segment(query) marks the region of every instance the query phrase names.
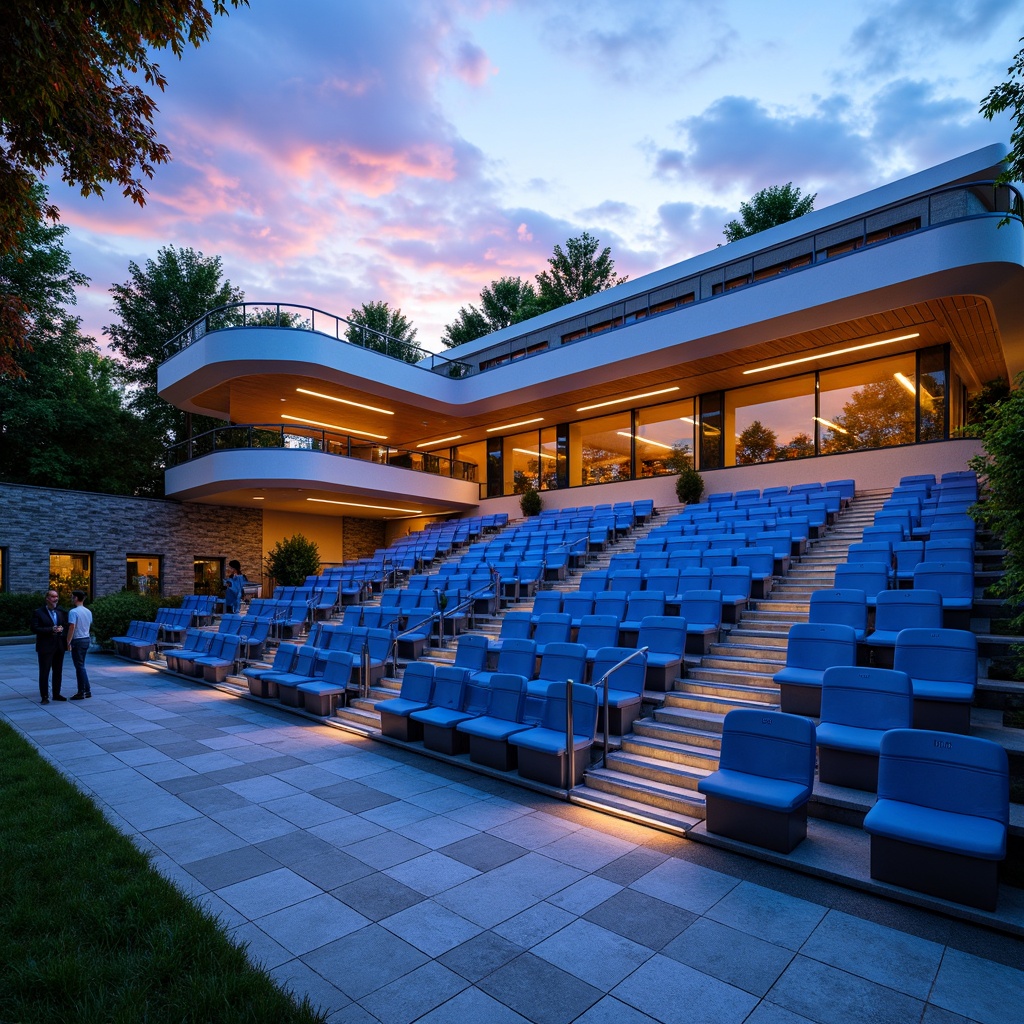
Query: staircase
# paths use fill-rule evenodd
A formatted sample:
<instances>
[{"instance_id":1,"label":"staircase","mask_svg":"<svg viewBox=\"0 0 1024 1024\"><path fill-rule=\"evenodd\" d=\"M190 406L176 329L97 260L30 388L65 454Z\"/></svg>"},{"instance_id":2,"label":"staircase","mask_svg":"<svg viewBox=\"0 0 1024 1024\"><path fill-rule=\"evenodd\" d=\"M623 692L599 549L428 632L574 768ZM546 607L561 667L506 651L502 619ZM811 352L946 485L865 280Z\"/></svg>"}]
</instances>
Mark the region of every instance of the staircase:
<instances>
[{"instance_id":1,"label":"staircase","mask_svg":"<svg viewBox=\"0 0 1024 1024\"><path fill-rule=\"evenodd\" d=\"M656 820L685 831L704 818L704 798L696 789L698 781L718 768L722 726L726 713L737 708L777 709L780 695L773 674L784 665L789 627L795 622L807 621L811 592L833 586L836 563L844 561L850 544L859 541L889 491L860 493L821 540L813 541L764 599L751 602L735 627L700 660L687 664L686 678L676 681L674 692L644 695L646 700L661 701L650 716L637 720L617 751L609 752L607 763L586 772L584 792L573 795L579 802L616 813Z\"/></svg>"}]
</instances>

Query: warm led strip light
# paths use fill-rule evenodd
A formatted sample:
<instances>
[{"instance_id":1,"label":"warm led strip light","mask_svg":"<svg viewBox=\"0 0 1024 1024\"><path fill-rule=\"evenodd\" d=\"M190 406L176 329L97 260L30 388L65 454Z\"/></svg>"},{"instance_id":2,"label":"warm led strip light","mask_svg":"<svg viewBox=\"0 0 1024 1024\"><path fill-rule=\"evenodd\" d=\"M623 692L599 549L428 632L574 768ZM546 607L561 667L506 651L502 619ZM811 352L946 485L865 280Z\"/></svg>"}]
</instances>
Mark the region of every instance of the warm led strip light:
<instances>
[{"instance_id":1,"label":"warm led strip light","mask_svg":"<svg viewBox=\"0 0 1024 1024\"><path fill-rule=\"evenodd\" d=\"M416 445L417 449L438 445L461 439L462 435L453 435L453 436L428 442L426 442Z\"/></svg>"},{"instance_id":2,"label":"warm led strip light","mask_svg":"<svg viewBox=\"0 0 1024 1024\"><path fill-rule=\"evenodd\" d=\"M297 387L296 392L352 406L387 415L395 415L394 411L383 409L369 405L302 388Z\"/></svg>"},{"instance_id":3,"label":"warm led strip light","mask_svg":"<svg viewBox=\"0 0 1024 1024\"><path fill-rule=\"evenodd\" d=\"M641 437L636 437L637 442L662 448L668 450L672 450L673 446L668 444ZM616 435L626 437L634 437L634 435L627 431L618 431Z\"/></svg>"},{"instance_id":4,"label":"warm led strip light","mask_svg":"<svg viewBox=\"0 0 1024 1024\"><path fill-rule=\"evenodd\" d=\"M391 511L403 513L411 515L418 515L423 514L421 510L412 510L400 508L367 504L326 499L306 498L308 502L325 503L335 505L368 509L382 511Z\"/></svg>"},{"instance_id":5,"label":"warm led strip light","mask_svg":"<svg viewBox=\"0 0 1024 1024\"><path fill-rule=\"evenodd\" d=\"M633 395L577 408L577 412L588 411L609 406L656 396L673 392L680 390L680 386L673 386L667 388L645 393Z\"/></svg>"},{"instance_id":6,"label":"warm led strip light","mask_svg":"<svg viewBox=\"0 0 1024 1024\"><path fill-rule=\"evenodd\" d=\"M518 448L513 448L512 451L533 457L548 458L546 459L556 460L557 456L547 453Z\"/></svg>"},{"instance_id":7,"label":"warm led strip light","mask_svg":"<svg viewBox=\"0 0 1024 1024\"><path fill-rule=\"evenodd\" d=\"M524 421L507 424L485 429L489 433L507 429L511 429L522 426L529 425L535 423L542 422L545 417L537 417Z\"/></svg>"},{"instance_id":8,"label":"warm led strip light","mask_svg":"<svg viewBox=\"0 0 1024 1024\"><path fill-rule=\"evenodd\" d=\"M374 434L366 431L361 431L351 428L286 414L282 414L282 418L285 419L334 430L342 433L351 434L361 437L373 438L379 440L387 440L387 436Z\"/></svg>"},{"instance_id":9,"label":"warm led strip light","mask_svg":"<svg viewBox=\"0 0 1024 1024\"><path fill-rule=\"evenodd\" d=\"M791 366L808 362L831 358L850 353L907 340L918 338L920 333L912 333L906 335L845 348L840 350L803 357L743 371L743 375L747 375Z\"/></svg>"}]
</instances>

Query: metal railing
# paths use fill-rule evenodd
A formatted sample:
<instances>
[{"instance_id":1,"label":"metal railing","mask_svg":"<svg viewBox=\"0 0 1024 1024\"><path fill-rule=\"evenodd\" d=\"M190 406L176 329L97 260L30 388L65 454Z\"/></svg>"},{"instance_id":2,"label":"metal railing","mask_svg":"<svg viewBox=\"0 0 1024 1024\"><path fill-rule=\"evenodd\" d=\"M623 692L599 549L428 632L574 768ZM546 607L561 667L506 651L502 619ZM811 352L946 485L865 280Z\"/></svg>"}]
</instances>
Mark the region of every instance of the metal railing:
<instances>
[{"instance_id":1,"label":"metal railing","mask_svg":"<svg viewBox=\"0 0 1024 1024\"><path fill-rule=\"evenodd\" d=\"M649 648L645 646L637 649L604 673L600 680L593 684L596 688L601 686L603 695L602 702L604 721L602 759L602 766L606 766L609 748L609 710L608 706L609 694L609 679L618 670L638 656L643 656L646 663L646 656Z\"/></svg>"},{"instance_id":2,"label":"metal railing","mask_svg":"<svg viewBox=\"0 0 1024 1024\"><path fill-rule=\"evenodd\" d=\"M322 453L476 483L477 464L425 452L396 447L357 436L321 429L300 427L290 424L247 424L218 427L180 442L167 450L167 469L216 452L235 450L287 449Z\"/></svg>"}]
</instances>

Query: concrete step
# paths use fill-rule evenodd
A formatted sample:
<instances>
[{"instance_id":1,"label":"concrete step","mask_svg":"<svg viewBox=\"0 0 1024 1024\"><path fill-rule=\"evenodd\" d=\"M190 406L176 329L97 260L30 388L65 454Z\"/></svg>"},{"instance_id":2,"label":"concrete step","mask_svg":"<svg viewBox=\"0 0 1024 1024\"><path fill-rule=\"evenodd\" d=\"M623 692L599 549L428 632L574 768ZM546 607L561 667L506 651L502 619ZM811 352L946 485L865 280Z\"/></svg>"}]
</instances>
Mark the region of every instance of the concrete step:
<instances>
[{"instance_id":1,"label":"concrete step","mask_svg":"<svg viewBox=\"0 0 1024 1024\"><path fill-rule=\"evenodd\" d=\"M716 716L717 729L710 731L704 728L677 724L673 721L662 721L657 713L653 716L638 720L634 723L633 733L623 739L623 748L628 740L640 742L654 741L675 747L687 747L705 749L711 752L715 757L719 756L721 745L721 720L723 716Z\"/></svg>"},{"instance_id":2,"label":"concrete step","mask_svg":"<svg viewBox=\"0 0 1024 1024\"><path fill-rule=\"evenodd\" d=\"M663 759L620 751L609 755L606 769L649 782L655 782L696 793L697 783L717 769L717 765L709 768L702 768L673 762Z\"/></svg>"},{"instance_id":3,"label":"concrete step","mask_svg":"<svg viewBox=\"0 0 1024 1024\"><path fill-rule=\"evenodd\" d=\"M679 730L694 732L689 742L695 742L698 733L721 735L725 713L706 710L699 708L664 705L653 713L655 721L663 725L669 725ZM635 722L633 731L637 731Z\"/></svg>"},{"instance_id":4,"label":"concrete step","mask_svg":"<svg viewBox=\"0 0 1024 1024\"><path fill-rule=\"evenodd\" d=\"M737 654L726 655L712 654L703 657L700 668L743 673L763 671L763 666L769 664L780 667L785 663L785 652L775 649L769 649L773 655L770 659L759 655L749 654L745 656ZM692 679L692 672L688 675Z\"/></svg>"},{"instance_id":5,"label":"concrete step","mask_svg":"<svg viewBox=\"0 0 1024 1024\"><path fill-rule=\"evenodd\" d=\"M705 817L705 804L703 796L695 791L651 780L646 780L603 767L589 770L586 774L585 783L588 793L601 793L611 797L617 797L649 808L653 807L672 812L680 817L693 819L694 824Z\"/></svg>"},{"instance_id":6,"label":"concrete step","mask_svg":"<svg viewBox=\"0 0 1024 1024\"><path fill-rule=\"evenodd\" d=\"M693 744L683 741L688 737L680 731L672 740L666 740L659 737L634 734L623 737L620 752L626 754L698 768L708 772L716 770L719 766L720 752L720 744L716 747Z\"/></svg>"},{"instance_id":7,"label":"concrete step","mask_svg":"<svg viewBox=\"0 0 1024 1024\"><path fill-rule=\"evenodd\" d=\"M380 717L378 713L372 709L371 702L364 702L357 699L350 706L336 709L334 717L350 727L356 728L368 734L379 733L381 728Z\"/></svg>"},{"instance_id":8,"label":"concrete step","mask_svg":"<svg viewBox=\"0 0 1024 1024\"><path fill-rule=\"evenodd\" d=\"M785 660L785 649L780 647L752 644L745 644L731 641L726 643L712 645L712 649L702 662L705 667L724 667L709 663L706 659L715 658L753 660L766 664L782 664Z\"/></svg>"},{"instance_id":9,"label":"concrete step","mask_svg":"<svg viewBox=\"0 0 1024 1024\"><path fill-rule=\"evenodd\" d=\"M733 673L723 673L723 678L710 680L689 678L681 683L679 689L671 692L676 695L701 696L738 701L763 702L774 704L779 702L779 688L774 683L771 675L757 674L755 683L736 683L724 681L724 677ZM748 674L734 673L737 678L750 676ZM767 679L767 683L762 682Z\"/></svg>"},{"instance_id":10,"label":"concrete step","mask_svg":"<svg viewBox=\"0 0 1024 1024\"><path fill-rule=\"evenodd\" d=\"M672 692L657 714L673 709L692 711L700 711L706 714L716 714L724 716L729 712L738 708L758 710L777 707L777 703L764 700L750 699L745 700L732 698L720 697L710 694Z\"/></svg>"},{"instance_id":11,"label":"concrete step","mask_svg":"<svg viewBox=\"0 0 1024 1024\"><path fill-rule=\"evenodd\" d=\"M595 786L590 788L585 778L585 785L574 790L572 803L615 816L631 820L640 820L657 823L660 827L671 833L684 834L703 820L704 811L701 806L699 816L681 813L646 802L633 799L614 792L602 790Z\"/></svg>"},{"instance_id":12,"label":"concrete step","mask_svg":"<svg viewBox=\"0 0 1024 1024\"><path fill-rule=\"evenodd\" d=\"M778 629L767 628L762 623L755 627L752 623L750 626L743 625L732 630L729 635L729 642L739 644L755 644L766 647L780 647L784 649L788 646L788 634L789 624L780 624Z\"/></svg>"}]
</instances>

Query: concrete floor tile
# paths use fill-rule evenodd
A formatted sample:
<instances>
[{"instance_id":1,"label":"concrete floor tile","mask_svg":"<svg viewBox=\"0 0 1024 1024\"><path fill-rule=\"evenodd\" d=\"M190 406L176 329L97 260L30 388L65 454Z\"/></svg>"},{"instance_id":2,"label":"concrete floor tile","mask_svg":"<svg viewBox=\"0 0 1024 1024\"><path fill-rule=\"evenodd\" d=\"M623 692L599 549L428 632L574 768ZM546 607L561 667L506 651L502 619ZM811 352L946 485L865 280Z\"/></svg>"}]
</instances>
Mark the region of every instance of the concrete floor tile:
<instances>
[{"instance_id":1,"label":"concrete floor tile","mask_svg":"<svg viewBox=\"0 0 1024 1024\"><path fill-rule=\"evenodd\" d=\"M714 870L676 858L670 858L633 882L631 888L696 914L704 914L739 883L736 878Z\"/></svg>"},{"instance_id":2,"label":"concrete floor tile","mask_svg":"<svg viewBox=\"0 0 1024 1024\"><path fill-rule=\"evenodd\" d=\"M248 805L244 807L218 811L210 816L248 843L260 843L278 837L293 833L298 830L298 826L291 823L259 806Z\"/></svg>"},{"instance_id":3,"label":"concrete floor tile","mask_svg":"<svg viewBox=\"0 0 1024 1024\"><path fill-rule=\"evenodd\" d=\"M285 868L280 868L219 888L215 893L230 905L253 920L320 894L321 889Z\"/></svg>"},{"instance_id":4,"label":"concrete floor tile","mask_svg":"<svg viewBox=\"0 0 1024 1024\"><path fill-rule=\"evenodd\" d=\"M438 961L471 982L475 982L512 960L524 951L523 947L489 930L480 932L472 938L453 948L438 957Z\"/></svg>"},{"instance_id":5,"label":"concrete floor tile","mask_svg":"<svg viewBox=\"0 0 1024 1024\"><path fill-rule=\"evenodd\" d=\"M807 1018L768 1001L762 1001L747 1019L745 1024L816 1024Z\"/></svg>"},{"instance_id":6,"label":"concrete floor tile","mask_svg":"<svg viewBox=\"0 0 1024 1024\"><path fill-rule=\"evenodd\" d=\"M491 799L455 808L447 812L448 816L479 831L493 830L499 826L507 824L531 813L528 808L500 798Z\"/></svg>"},{"instance_id":7,"label":"concrete floor tile","mask_svg":"<svg viewBox=\"0 0 1024 1024\"><path fill-rule=\"evenodd\" d=\"M374 837L350 844L345 849L346 853L361 860L377 870L382 870L423 855L429 851L423 846L395 833L385 831Z\"/></svg>"},{"instance_id":8,"label":"concrete floor tile","mask_svg":"<svg viewBox=\"0 0 1024 1024\"><path fill-rule=\"evenodd\" d=\"M277 942L296 956L301 956L317 948L365 927L369 923L367 919L329 894L321 893L311 898L258 918L255 923Z\"/></svg>"},{"instance_id":9,"label":"concrete floor tile","mask_svg":"<svg viewBox=\"0 0 1024 1024\"><path fill-rule=\"evenodd\" d=\"M229 930L230 937L238 944L246 944L246 953L250 961L269 970L294 959L294 955L274 940L256 924L247 921Z\"/></svg>"},{"instance_id":10,"label":"concrete floor tile","mask_svg":"<svg viewBox=\"0 0 1024 1024\"><path fill-rule=\"evenodd\" d=\"M317 837L338 848L343 849L355 843L381 835L387 830L355 814L351 814L311 828L307 832L312 836Z\"/></svg>"},{"instance_id":11,"label":"concrete floor tile","mask_svg":"<svg viewBox=\"0 0 1024 1024\"><path fill-rule=\"evenodd\" d=\"M759 997L765 995L793 959L794 953L790 950L718 923L708 918L701 918L662 948L662 954Z\"/></svg>"},{"instance_id":12,"label":"concrete floor tile","mask_svg":"<svg viewBox=\"0 0 1024 1024\"><path fill-rule=\"evenodd\" d=\"M424 808L403 800L396 800L391 803L368 809L360 813L363 818L390 830L397 831L408 825L432 818L432 813Z\"/></svg>"},{"instance_id":13,"label":"concrete floor tile","mask_svg":"<svg viewBox=\"0 0 1024 1024\"><path fill-rule=\"evenodd\" d=\"M924 1009L924 1003L904 994L798 955L767 994L769 1001L821 1024L848 1024L852 1017L863 1024L905 1024L909 1021L919 1021Z\"/></svg>"},{"instance_id":14,"label":"concrete floor tile","mask_svg":"<svg viewBox=\"0 0 1024 1024\"><path fill-rule=\"evenodd\" d=\"M147 838L171 857L183 862L198 859L241 848L246 845L245 841L214 821L202 817L183 823L170 825L150 830L146 834Z\"/></svg>"},{"instance_id":15,"label":"concrete floor tile","mask_svg":"<svg viewBox=\"0 0 1024 1024\"><path fill-rule=\"evenodd\" d=\"M477 986L498 1001L538 1024L566 1024L573 1021L601 998L602 992L576 977L529 953L525 953L481 980Z\"/></svg>"},{"instance_id":16,"label":"concrete floor tile","mask_svg":"<svg viewBox=\"0 0 1024 1024\"><path fill-rule=\"evenodd\" d=\"M488 871L524 856L528 852L523 846L507 841L487 832L476 832L439 849L442 853L480 871Z\"/></svg>"},{"instance_id":17,"label":"concrete floor tile","mask_svg":"<svg viewBox=\"0 0 1024 1024\"><path fill-rule=\"evenodd\" d=\"M545 902L540 902L496 926L493 930L498 935L525 949L530 949L535 945L567 926L575 919L575 915Z\"/></svg>"},{"instance_id":18,"label":"concrete floor tile","mask_svg":"<svg viewBox=\"0 0 1024 1024\"><path fill-rule=\"evenodd\" d=\"M633 844L600 833L591 829L584 828L571 833L549 844L543 848L544 855L590 872L602 867L635 849Z\"/></svg>"},{"instance_id":19,"label":"concrete floor tile","mask_svg":"<svg viewBox=\"0 0 1024 1024\"><path fill-rule=\"evenodd\" d=\"M741 882L706 912L708 917L751 935L793 950L798 950L824 917L827 910L817 904L748 882Z\"/></svg>"},{"instance_id":20,"label":"concrete floor tile","mask_svg":"<svg viewBox=\"0 0 1024 1024\"><path fill-rule=\"evenodd\" d=\"M194 861L186 862L187 870L212 891L234 883L272 871L281 866L275 860L254 847L245 847L239 850L220 854Z\"/></svg>"},{"instance_id":21,"label":"concrete floor tile","mask_svg":"<svg viewBox=\"0 0 1024 1024\"><path fill-rule=\"evenodd\" d=\"M369 786L354 782L338 782L329 786L321 787L314 792L316 796L329 802L355 815L371 809L396 802L397 798L380 792Z\"/></svg>"},{"instance_id":22,"label":"concrete floor tile","mask_svg":"<svg viewBox=\"0 0 1024 1024\"><path fill-rule=\"evenodd\" d=\"M380 872L373 872L331 890L333 895L370 920L378 921L422 902L426 899L422 894Z\"/></svg>"},{"instance_id":23,"label":"concrete floor tile","mask_svg":"<svg viewBox=\"0 0 1024 1024\"><path fill-rule=\"evenodd\" d=\"M1024 1004L1024 970L1002 965L953 949L946 949L929 999L939 1007L958 1013L985 1024L1015 1024L1020 1021Z\"/></svg>"},{"instance_id":24,"label":"concrete floor tile","mask_svg":"<svg viewBox=\"0 0 1024 1024\"><path fill-rule=\"evenodd\" d=\"M801 954L871 981L884 985L920 999L927 999L942 961L943 946L898 930L860 919L836 910L830 910L800 950Z\"/></svg>"},{"instance_id":25,"label":"concrete floor tile","mask_svg":"<svg viewBox=\"0 0 1024 1024\"><path fill-rule=\"evenodd\" d=\"M333 890L351 881L364 877L374 871L369 866L337 849L331 847L329 851L312 855L289 862L288 866L295 872L326 891Z\"/></svg>"},{"instance_id":26,"label":"concrete floor tile","mask_svg":"<svg viewBox=\"0 0 1024 1024\"><path fill-rule=\"evenodd\" d=\"M294 959L278 965L270 970L271 977L283 988L293 993L300 1001L305 995L310 999L311 1004L329 1016L345 1009L351 1004L350 998L327 979L310 968L301 959Z\"/></svg>"},{"instance_id":27,"label":"concrete floor tile","mask_svg":"<svg viewBox=\"0 0 1024 1024\"><path fill-rule=\"evenodd\" d=\"M262 775L228 783L223 787L253 803L265 803L269 801L300 794L300 789L270 775Z\"/></svg>"},{"instance_id":28,"label":"concrete floor tile","mask_svg":"<svg viewBox=\"0 0 1024 1024\"><path fill-rule=\"evenodd\" d=\"M302 828L308 828L328 822L347 815L347 812L331 804L305 793L262 802L262 806L270 812Z\"/></svg>"},{"instance_id":29,"label":"concrete floor tile","mask_svg":"<svg viewBox=\"0 0 1024 1024\"><path fill-rule=\"evenodd\" d=\"M757 1003L757 997L659 954L655 954L612 991L613 996L664 1024L739 1024L746 1019Z\"/></svg>"},{"instance_id":30,"label":"concrete floor tile","mask_svg":"<svg viewBox=\"0 0 1024 1024\"><path fill-rule=\"evenodd\" d=\"M585 919L657 951L674 939L698 919L694 914L640 892L627 888L618 892L586 913Z\"/></svg>"},{"instance_id":31,"label":"concrete floor tile","mask_svg":"<svg viewBox=\"0 0 1024 1024\"><path fill-rule=\"evenodd\" d=\"M637 848L610 862L596 869L594 874L626 887L664 862L669 858L664 854L642 848Z\"/></svg>"},{"instance_id":32,"label":"concrete floor tile","mask_svg":"<svg viewBox=\"0 0 1024 1024\"><path fill-rule=\"evenodd\" d=\"M582 916L621 890L621 886L593 875L588 875L547 898L548 902L576 915Z\"/></svg>"},{"instance_id":33,"label":"concrete floor tile","mask_svg":"<svg viewBox=\"0 0 1024 1024\"><path fill-rule=\"evenodd\" d=\"M527 1019L476 988L467 988L419 1019L418 1024L529 1024Z\"/></svg>"},{"instance_id":34,"label":"concrete floor tile","mask_svg":"<svg viewBox=\"0 0 1024 1024\"><path fill-rule=\"evenodd\" d=\"M380 924L431 957L436 958L471 939L482 931L480 927L429 900L426 900L381 920Z\"/></svg>"},{"instance_id":35,"label":"concrete floor tile","mask_svg":"<svg viewBox=\"0 0 1024 1024\"><path fill-rule=\"evenodd\" d=\"M584 920L576 920L532 948L531 952L606 993L653 956L653 951L616 933Z\"/></svg>"},{"instance_id":36,"label":"concrete floor tile","mask_svg":"<svg viewBox=\"0 0 1024 1024\"><path fill-rule=\"evenodd\" d=\"M400 834L435 851L478 834L470 827L439 814L420 807L425 816L401 825L389 826Z\"/></svg>"},{"instance_id":37,"label":"concrete floor tile","mask_svg":"<svg viewBox=\"0 0 1024 1024\"><path fill-rule=\"evenodd\" d=\"M385 873L422 894L432 896L480 874L476 870L442 854L433 851L388 869Z\"/></svg>"},{"instance_id":38,"label":"concrete floor tile","mask_svg":"<svg viewBox=\"0 0 1024 1024\"><path fill-rule=\"evenodd\" d=\"M360 1000L361 1005L379 1019L390 1024L407 1024L422 1017L426 1013L440 1006L469 986L464 979L435 962L425 964L409 974L377 990Z\"/></svg>"},{"instance_id":39,"label":"concrete floor tile","mask_svg":"<svg viewBox=\"0 0 1024 1024\"><path fill-rule=\"evenodd\" d=\"M611 996L605 996L576 1020L575 1024L657 1024L655 1018L651 1017Z\"/></svg>"},{"instance_id":40,"label":"concrete floor tile","mask_svg":"<svg viewBox=\"0 0 1024 1024\"><path fill-rule=\"evenodd\" d=\"M520 816L511 821L488 829L488 834L529 850L538 850L577 830L579 826L542 811L536 811Z\"/></svg>"}]
</instances>

